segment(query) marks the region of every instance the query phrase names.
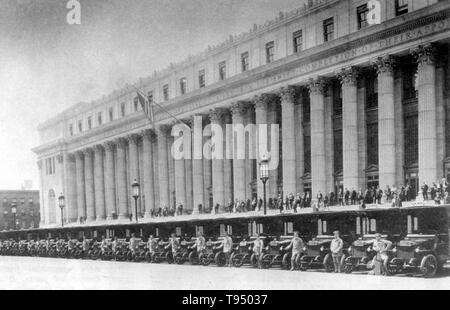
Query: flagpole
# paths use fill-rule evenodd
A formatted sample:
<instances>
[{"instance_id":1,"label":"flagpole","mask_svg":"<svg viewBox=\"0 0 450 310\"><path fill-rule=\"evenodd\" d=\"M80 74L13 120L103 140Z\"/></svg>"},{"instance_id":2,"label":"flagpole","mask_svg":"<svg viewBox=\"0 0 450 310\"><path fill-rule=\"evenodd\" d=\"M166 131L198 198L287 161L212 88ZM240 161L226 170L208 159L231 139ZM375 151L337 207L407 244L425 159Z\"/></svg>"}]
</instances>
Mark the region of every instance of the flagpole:
<instances>
[{"instance_id":1,"label":"flagpole","mask_svg":"<svg viewBox=\"0 0 450 310\"><path fill-rule=\"evenodd\" d=\"M179 122L189 127L187 124L180 120L169 112L162 106L156 102L152 102L152 103L149 102L149 104L152 104L153 103L160 107L163 111L173 118L178 122ZM138 92L145 98L145 94L134 85L132 85L136 90ZM147 117L148 119L148 116Z\"/></svg>"}]
</instances>

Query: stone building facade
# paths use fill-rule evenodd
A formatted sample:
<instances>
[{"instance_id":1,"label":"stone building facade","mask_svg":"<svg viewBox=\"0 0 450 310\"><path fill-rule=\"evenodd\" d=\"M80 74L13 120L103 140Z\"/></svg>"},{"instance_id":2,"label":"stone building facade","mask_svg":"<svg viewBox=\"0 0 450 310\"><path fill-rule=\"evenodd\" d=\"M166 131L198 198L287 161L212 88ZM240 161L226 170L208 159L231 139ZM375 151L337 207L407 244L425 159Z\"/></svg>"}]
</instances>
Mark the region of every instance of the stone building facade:
<instances>
[{"instance_id":1,"label":"stone building facade","mask_svg":"<svg viewBox=\"0 0 450 310\"><path fill-rule=\"evenodd\" d=\"M423 182L430 183L450 174L450 7L449 1L425 0L374 1L379 3L380 24L369 23L369 1L357 0L309 1L303 8L287 13L280 13L278 18L238 36L230 36L228 41L139 81L136 85L155 103L155 125L150 124L137 101L135 89L129 85L93 102L78 104L40 125L41 145L34 149L38 156L41 192L41 219L44 226L58 223L57 195L65 193L67 207L65 217L68 222L77 222L81 218L92 222L127 218L135 210L130 186L135 178L141 184L142 195L138 205L140 216L149 217L155 208L182 203L186 213L195 213L199 204L210 208L217 204L223 207L228 201L262 196L262 186L258 176L259 159L239 159L230 154L223 160L203 158L175 160L171 155L173 115L189 126L194 126L193 117L201 117L204 140L196 140L191 149L208 151L208 125L213 124L224 127L228 124L279 124L279 143L270 152L279 156L279 165L270 171L267 189L268 198L311 191L313 198L319 190L323 193L345 188L358 190L374 186L384 187L409 183L417 190ZM249 155L258 145L253 132L226 133L225 142L234 148L222 150L233 153L244 150Z\"/></svg>"}]
</instances>

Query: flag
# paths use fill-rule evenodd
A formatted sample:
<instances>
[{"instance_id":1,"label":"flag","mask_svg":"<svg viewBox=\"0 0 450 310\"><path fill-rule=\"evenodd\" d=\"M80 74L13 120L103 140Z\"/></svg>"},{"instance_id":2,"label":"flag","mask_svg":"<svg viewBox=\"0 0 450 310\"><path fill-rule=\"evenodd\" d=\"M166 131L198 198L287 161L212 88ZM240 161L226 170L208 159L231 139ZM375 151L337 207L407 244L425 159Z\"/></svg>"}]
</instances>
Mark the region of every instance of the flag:
<instances>
[{"instance_id":1,"label":"flag","mask_svg":"<svg viewBox=\"0 0 450 310\"><path fill-rule=\"evenodd\" d=\"M155 123L154 122L153 104L138 91L137 92L137 98L147 118L150 120L151 124Z\"/></svg>"}]
</instances>

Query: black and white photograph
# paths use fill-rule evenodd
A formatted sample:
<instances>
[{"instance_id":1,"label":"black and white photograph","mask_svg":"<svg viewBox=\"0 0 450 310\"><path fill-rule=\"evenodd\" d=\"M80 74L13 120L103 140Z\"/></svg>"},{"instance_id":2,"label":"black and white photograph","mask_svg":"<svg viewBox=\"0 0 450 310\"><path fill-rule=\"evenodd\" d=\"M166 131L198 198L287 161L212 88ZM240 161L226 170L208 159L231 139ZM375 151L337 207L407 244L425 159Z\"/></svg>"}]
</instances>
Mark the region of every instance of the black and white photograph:
<instances>
[{"instance_id":1,"label":"black and white photograph","mask_svg":"<svg viewBox=\"0 0 450 310\"><path fill-rule=\"evenodd\" d=\"M181 295L168 299L168 305L197 305L205 307L276 304L270 291L329 290L450 290L450 0L0 0L0 290L83 291L87 290L178 291Z\"/></svg>"}]
</instances>

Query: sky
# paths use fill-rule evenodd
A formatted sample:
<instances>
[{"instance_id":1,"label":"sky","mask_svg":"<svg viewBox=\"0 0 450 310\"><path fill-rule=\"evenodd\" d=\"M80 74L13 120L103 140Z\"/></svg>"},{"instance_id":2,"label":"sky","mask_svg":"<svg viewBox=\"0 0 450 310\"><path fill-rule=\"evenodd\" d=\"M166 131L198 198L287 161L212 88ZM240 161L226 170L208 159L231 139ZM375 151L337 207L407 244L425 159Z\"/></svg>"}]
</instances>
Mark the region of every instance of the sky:
<instances>
[{"instance_id":1,"label":"sky","mask_svg":"<svg viewBox=\"0 0 450 310\"><path fill-rule=\"evenodd\" d=\"M37 125L78 102L89 102L122 87L127 83L134 83L141 77L150 76L154 70L164 69L172 62L177 63L191 54L202 52L209 46L225 41L230 35L247 31L255 24L261 24L276 17L280 11L288 11L303 6L303 0L82 0L78 0L81 7L81 25L68 25L66 17L70 10L65 7L69 0L0 0L0 189L19 189L25 179L32 180L34 189L38 188L37 156L30 150L39 145Z\"/></svg>"}]
</instances>

